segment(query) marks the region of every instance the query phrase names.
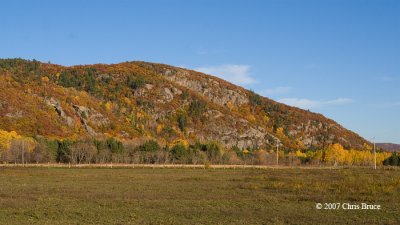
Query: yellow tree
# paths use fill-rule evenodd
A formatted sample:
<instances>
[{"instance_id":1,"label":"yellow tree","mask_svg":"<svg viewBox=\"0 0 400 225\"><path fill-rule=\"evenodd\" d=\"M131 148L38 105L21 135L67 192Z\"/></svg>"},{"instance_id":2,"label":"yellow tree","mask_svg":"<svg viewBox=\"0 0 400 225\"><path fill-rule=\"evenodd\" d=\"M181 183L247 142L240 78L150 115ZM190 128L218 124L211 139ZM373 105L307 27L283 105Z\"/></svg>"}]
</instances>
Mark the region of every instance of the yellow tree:
<instances>
[{"instance_id":1,"label":"yellow tree","mask_svg":"<svg viewBox=\"0 0 400 225\"><path fill-rule=\"evenodd\" d=\"M187 149L189 146L189 142L185 139L177 139L173 140L173 141L169 143L169 148L171 148L176 145L181 145L183 146Z\"/></svg>"},{"instance_id":2,"label":"yellow tree","mask_svg":"<svg viewBox=\"0 0 400 225\"><path fill-rule=\"evenodd\" d=\"M349 149L351 150L346 151L345 162L343 162L347 165L354 165L356 162L357 151L353 149Z\"/></svg>"},{"instance_id":3,"label":"yellow tree","mask_svg":"<svg viewBox=\"0 0 400 225\"><path fill-rule=\"evenodd\" d=\"M276 134L278 138L279 138L281 142L285 144L285 143L287 144L292 142L289 139L286 135L284 131L284 128L282 127L278 127L276 131ZM291 146L289 147L296 148L297 148L297 146Z\"/></svg>"},{"instance_id":4,"label":"yellow tree","mask_svg":"<svg viewBox=\"0 0 400 225\"><path fill-rule=\"evenodd\" d=\"M322 150L319 150L314 153L308 153L315 163L316 162L319 166L324 159L324 155Z\"/></svg>"},{"instance_id":5,"label":"yellow tree","mask_svg":"<svg viewBox=\"0 0 400 225\"><path fill-rule=\"evenodd\" d=\"M328 163L330 163L336 166L338 164L342 164L345 160L346 155L346 151L344 150L343 146L337 143L336 144L332 144L327 147L325 151L325 161Z\"/></svg>"},{"instance_id":6,"label":"yellow tree","mask_svg":"<svg viewBox=\"0 0 400 225\"><path fill-rule=\"evenodd\" d=\"M295 153L296 157L300 157L298 158L303 157L305 157L303 158L307 157L306 153L300 152L302 151L297 150Z\"/></svg>"},{"instance_id":7,"label":"yellow tree","mask_svg":"<svg viewBox=\"0 0 400 225\"><path fill-rule=\"evenodd\" d=\"M8 152L10 148L12 140L21 137L14 131L9 132L2 130L0 130L0 159L2 159L4 155L4 153Z\"/></svg>"},{"instance_id":8,"label":"yellow tree","mask_svg":"<svg viewBox=\"0 0 400 225\"><path fill-rule=\"evenodd\" d=\"M21 163L23 164L27 161L26 156L28 154L32 153L33 150L36 146L36 142L33 138L27 137L20 137L12 140L11 143L10 147L12 156L13 156L15 164L18 160L19 157L21 159Z\"/></svg>"}]
</instances>

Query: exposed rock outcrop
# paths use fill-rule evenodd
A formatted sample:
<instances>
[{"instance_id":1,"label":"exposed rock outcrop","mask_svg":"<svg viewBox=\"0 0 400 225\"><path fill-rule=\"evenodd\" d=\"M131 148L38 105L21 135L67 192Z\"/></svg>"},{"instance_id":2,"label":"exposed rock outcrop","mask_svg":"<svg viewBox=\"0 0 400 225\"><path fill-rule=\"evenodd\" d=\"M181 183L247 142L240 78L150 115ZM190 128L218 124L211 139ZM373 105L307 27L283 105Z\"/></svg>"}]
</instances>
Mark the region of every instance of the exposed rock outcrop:
<instances>
[{"instance_id":1,"label":"exposed rock outcrop","mask_svg":"<svg viewBox=\"0 0 400 225\"><path fill-rule=\"evenodd\" d=\"M249 102L247 95L239 90L234 90L228 89L221 87L221 85L218 81L211 78L204 78L204 81L193 79L190 78L190 73L184 70L180 70L176 73L172 73L169 69L164 72L165 77L169 80L198 93L206 97L213 102L220 105L225 105L229 102L234 105L239 106L245 104Z\"/></svg>"},{"instance_id":2,"label":"exposed rock outcrop","mask_svg":"<svg viewBox=\"0 0 400 225\"><path fill-rule=\"evenodd\" d=\"M109 119L93 109L90 109L84 106L74 105L73 106L76 112L79 117L82 124L85 128L86 131L92 136L99 136L100 134L95 131L89 124L90 123L97 126L106 126L110 123Z\"/></svg>"},{"instance_id":3,"label":"exposed rock outcrop","mask_svg":"<svg viewBox=\"0 0 400 225\"><path fill-rule=\"evenodd\" d=\"M66 114L61 106L60 102L52 97L45 99L46 104L54 108L58 115L65 121L68 126L72 126L74 122L74 120Z\"/></svg>"}]
</instances>

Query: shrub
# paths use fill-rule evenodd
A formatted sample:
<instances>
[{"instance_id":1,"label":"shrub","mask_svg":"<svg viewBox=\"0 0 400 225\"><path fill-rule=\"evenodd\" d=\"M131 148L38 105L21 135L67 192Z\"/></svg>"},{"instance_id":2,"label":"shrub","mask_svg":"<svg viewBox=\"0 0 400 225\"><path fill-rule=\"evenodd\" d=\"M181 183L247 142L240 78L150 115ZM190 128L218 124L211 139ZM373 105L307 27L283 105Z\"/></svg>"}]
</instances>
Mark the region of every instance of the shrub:
<instances>
[{"instance_id":1,"label":"shrub","mask_svg":"<svg viewBox=\"0 0 400 225\"><path fill-rule=\"evenodd\" d=\"M182 160L186 157L188 153L187 150L183 144L177 144L173 146L171 150L171 158L174 160Z\"/></svg>"},{"instance_id":2,"label":"shrub","mask_svg":"<svg viewBox=\"0 0 400 225\"><path fill-rule=\"evenodd\" d=\"M130 75L127 80L127 84L131 89L135 90L140 88L144 86L145 84L145 80L143 76L139 75Z\"/></svg>"},{"instance_id":3,"label":"shrub","mask_svg":"<svg viewBox=\"0 0 400 225\"><path fill-rule=\"evenodd\" d=\"M181 99L184 99L182 100L188 99L190 95L188 90L184 90L181 95Z\"/></svg>"},{"instance_id":4,"label":"shrub","mask_svg":"<svg viewBox=\"0 0 400 225\"><path fill-rule=\"evenodd\" d=\"M261 105L262 103L262 98L261 96L257 94L252 91L251 90L249 97L249 101L252 105L257 106Z\"/></svg>"},{"instance_id":5,"label":"shrub","mask_svg":"<svg viewBox=\"0 0 400 225\"><path fill-rule=\"evenodd\" d=\"M196 117L200 117L206 110L207 108L207 104L205 102L197 100L195 100L190 103L188 113L189 111L189 115L196 118Z\"/></svg>"},{"instance_id":6,"label":"shrub","mask_svg":"<svg viewBox=\"0 0 400 225\"><path fill-rule=\"evenodd\" d=\"M163 127L161 133L167 140L170 139L172 139L176 134L175 130L169 125L167 125Z\"/></svg>"},{"instance_id":7,"label":"shrub","mask_svg":"<svg viewBox=\"0 0 400 225\"><path fill-rule=\"evenodd\" d=\"M198 149L205 153L209 161L210 160L212 162L216 162L221 160L222 151L222 147L221 146L218 142L212 141L209 142L205 144L200 143L196 143L193 147L196 149Z\"/></svg>"},{"instance_id":8,"label":"shrub","mask_svg":"<svg viewBox=\"0 0 400 225\"><path fill-rule=\"evenodd\" d=\"M106 142L107 147L109 148L112 153L114 153L119 154L124 152L124 148L123 144L119 141L112 137L110 138L108 138Z\"/></svg>"},{"instance_id":9,"label":"shrub","mask_svg":"<svg viewBox=\"0 0 400 225\"><path fill-rule=\"evenodd\" d=\"M222 155L222 159L221 159L223 164L228 164L235 165L242 164L242 161L238 156L233 150L228 150Z\"/></svg>"},{"instance_id":10,"label":"shrub","mask_svg":"<svg viewBox=\"0 0 400 225\"><path fill-rule=\"evenodd\" d=\"M180 113L179 115L178 113L177 123L178 121L178 126L182 132L184 132L187 125L187 118L186 114L182 113Z\"/></svg>"},{"instance_id":11,"label":"shrub","mask_svg":"<svg viewBox=\"0 0 400 225\"><path fill-rule=\"evenodd\" d=\"M213 141L204 145L203 149L207 154L209 160L212 161L218 161L221 156L221 149L222 149L219 143Z\"/></svg>"},{"instance_id":12,"label":"shrub","mask_svg":"<svg viewBox=\"0 0 400 225\"><path fill-rule=\"evenodd\" d=\"M151 140L149 140L144 143L145 144L140 145L137 147L136 148L137 151L151 152L155 152L161 150L161 148L157 141Z\"/></svg>"}]
</instances>

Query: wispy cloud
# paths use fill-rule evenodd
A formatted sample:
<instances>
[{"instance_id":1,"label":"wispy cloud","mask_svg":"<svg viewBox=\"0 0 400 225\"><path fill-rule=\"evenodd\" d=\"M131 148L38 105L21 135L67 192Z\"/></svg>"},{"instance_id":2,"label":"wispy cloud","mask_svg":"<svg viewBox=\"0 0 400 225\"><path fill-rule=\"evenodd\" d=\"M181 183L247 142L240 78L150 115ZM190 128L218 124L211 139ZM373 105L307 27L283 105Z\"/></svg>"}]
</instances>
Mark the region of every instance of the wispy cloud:
<instances>
[{"instance_id":1,"label":"wispy cloud","mask_svg":"<svg viewBox=\"0 0 400 225\"><path fill-rule=\"evenodd\" d=\"M173 65L180 68L189 69L190 69L190 67L184 64L179 64L181 65Z\"/></svg>"},{"instance_id":2,"label":"wispy cloud","mask_svg":"<svg viewBox=\"0 0 400 225\"><path fill-rule=\"evenodd\" d=\"M351 99L347 98L339 98L331 100L323 101L307 99L303 98L304 99L296 98L281 98L283 99L278 99L277 101L285 104L297 107L304 109L311 109L320 108L326 106L340 105L347 104L354 102Z\"/></svg>"},{"instance_id":3,"label":"wispy cloud","mask_svg":"<svg viewBox=\"0 0 400 225\"><path fill-rule=\"evenodd\" d=\"M268 89L262 90L258 92L259 94L264 96L267 97L275 95L280 95L285 94L291 91L291 87L287 86L283 86L281 87L272 88Z\"/></svg>"},{"instance_id":4,"label":"wispy cloud","mask_svg":"<svg viewBox=\"0 0 400 225\"><path fill-rule=\"evenodd\" d=\"M194 70L208 74L213 75L238 85L247 85L255 83L257 81L250 75L250 71L251 67L248 65L223 64L225 65L223 65L208 67L202 67L194 68Z\"/></svg>"},{"instance_id":5,"label":"wispy cloud","mask_svg":"<svg viewBox=\"0 0 400 225\"><path fill-rule=\"evenodd\" d=\"M393 81L397 81L400 80L400 78L395 76L384 76L380 78L383 80L381 81L389 82Z\"/></svg>"}]
</instances>

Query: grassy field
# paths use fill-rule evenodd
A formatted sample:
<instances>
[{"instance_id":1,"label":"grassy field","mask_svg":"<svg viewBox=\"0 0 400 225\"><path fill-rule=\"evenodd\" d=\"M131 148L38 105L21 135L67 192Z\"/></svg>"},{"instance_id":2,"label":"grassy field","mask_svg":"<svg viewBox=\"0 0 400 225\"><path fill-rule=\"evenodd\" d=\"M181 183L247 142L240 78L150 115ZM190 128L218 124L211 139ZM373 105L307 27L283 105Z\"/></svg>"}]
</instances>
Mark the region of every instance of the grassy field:
<instances>
[{"instance_id":1,"label":"grassy field","mask_svg":"<svg viewBox=\"0 0 400 225\"><path fill-rule=\"evenodd\" d=\"M115 168L0 168L0 224L400 224L400 170L340 169L341 170L317 169L205 169ZM381 205L381 210L338 210L316 209L316 203L365 203Z\"/></svg>"}]
</instances>

